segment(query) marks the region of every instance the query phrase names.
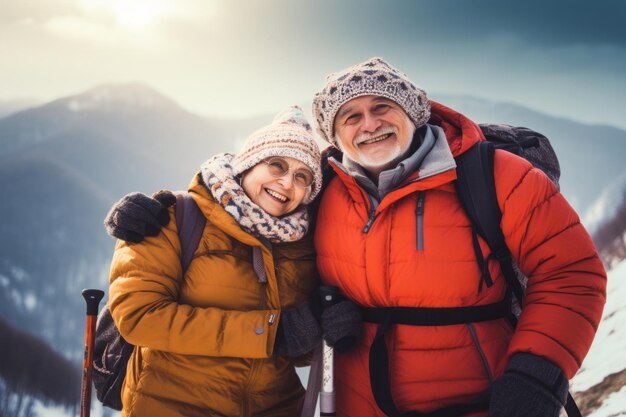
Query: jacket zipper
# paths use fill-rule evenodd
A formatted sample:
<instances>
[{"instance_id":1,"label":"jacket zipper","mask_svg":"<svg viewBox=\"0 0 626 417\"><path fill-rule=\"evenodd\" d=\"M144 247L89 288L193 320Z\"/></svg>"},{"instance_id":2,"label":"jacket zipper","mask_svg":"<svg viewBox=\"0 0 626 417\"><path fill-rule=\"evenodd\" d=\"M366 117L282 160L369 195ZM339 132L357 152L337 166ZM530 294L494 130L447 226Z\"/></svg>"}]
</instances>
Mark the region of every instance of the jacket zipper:
<instances>
[{"instance_id":1,"label":"jacket zipper","mask_svg":"<svg viewBox=\"0 0 626 417\"><path fill-rule=\"evenodd\" d=\"M375 215L375 211L370 212L370 216L364 228L363 229L363 233L367 234L371 228L372 225L376 217Z\"/></svg>"},{"instance_id":2,"label":"jacket zipper","mask_svg":"<svg viewBox=\"0 0 626 417\"><path fill-rule=\"evenodd\" d=\"M486 374L491 384L494 380L493 374L489 365L489 363L485 354L478 339L473 323L468 323L467 326L474 344L480 356Z\"/></svg>"},{"instance_id":3,"label":"jacket zipper","mask_svg":"<svg viewBox=\"0 0 626 417\"><path fill-rule=\"evenodd\" d=\"M425 191L419 191L417 196L416 215L416 247L418 251L424 251L423 221L424 217L425 195Z\"/></svg>"},{"instance_id":4,"label":"jacket zipper","mask_svg":"<svg viewBox=\"0 0 626 417\"><path fill-rule=\"evenodd\" d=\"M369 218L367 222L362 231L363 233L367 234L371 228L376 216L375 212L376 212L374 203L371 196L368 195L370 194L365 193L367 196L368 200L370 204Z\"/></svg>"},{"instance_id":5,"label":"jacket zipper","mask_svg":"<svg viewBox=\"0 0 626 417\"><path fill-rule=\"evenodd\" d=\"M241 417L248 417L251 415L249 403L248 401L250 389L256 378L259 370L261 366L262 359L251 359L252 362L250 366L250 371L247 383L243 390L242 401L242 410Z\"/></svg>"}]
</instances>

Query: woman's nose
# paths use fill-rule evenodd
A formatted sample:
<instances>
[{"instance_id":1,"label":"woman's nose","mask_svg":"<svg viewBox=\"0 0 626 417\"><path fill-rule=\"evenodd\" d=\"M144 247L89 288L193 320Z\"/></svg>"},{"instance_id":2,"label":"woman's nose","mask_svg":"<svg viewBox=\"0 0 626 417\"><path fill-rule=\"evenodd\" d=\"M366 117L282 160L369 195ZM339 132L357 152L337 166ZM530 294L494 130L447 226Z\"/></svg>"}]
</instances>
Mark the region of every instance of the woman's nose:
<instances>
[{"instance_id":1,"label":"woman's nose","mask_svg":"<svg viewBox=\"0 0 626 417\"><path fill-rule=\"evenodd\" d=\"M283 186L284 188L289 189L293 187L294 185L293 173L290 171L283 175L283 176L278 178L278 179Z\"/></svg>"}]
</instances>

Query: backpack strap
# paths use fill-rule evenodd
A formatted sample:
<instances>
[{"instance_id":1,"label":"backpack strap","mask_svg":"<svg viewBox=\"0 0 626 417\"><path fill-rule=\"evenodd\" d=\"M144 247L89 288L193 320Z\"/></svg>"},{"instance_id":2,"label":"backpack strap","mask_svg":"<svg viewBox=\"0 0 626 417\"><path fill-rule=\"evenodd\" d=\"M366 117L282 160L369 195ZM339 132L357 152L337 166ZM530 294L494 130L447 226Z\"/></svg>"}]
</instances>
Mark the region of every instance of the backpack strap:
<instances>
[{"instance_id":1,"label":"backpack strap","mask_svg":"<svg viewBox=\"0 0 626 417\"><path fill-rule=\"evenodd\" d=\"M178 191L174 193L176 197L176 204L175 209L176 221L179 237L181 244L181 262L183 274L186 272L191 262L193 255L199 244L206 222L206 218L200 210L196 203L188 192L184 191Z\"/></svg>"},{"instance_id":2,"label":"backpack strap","mask_svg":"<svg viewBox=\"0 0 626 417\"><path fill-rule=\"evenodd\" d=\"M507 283L507 298L511 292L518 300L520 307L523 307L524 291L513 267L513 258L507 246L501 228L502 213L499 208L495 186L494 169L494 157L496 146L488 141L481 141L456 158L457 166L457 175L456 188L463 207L473 225L491 249L493 257L498 261ZM582 417L580 412L571 394L569 391L565 407L566 412L569 417ZM538 142L532 139L520 144L519 149L523 149L536 146ZM511 314L511 320L514 328L517 323L515 316Z\"/></svg>"},{"instance_id":3,"label":"backpack strap","mask_svg":"<svg viewBox=\"0 0 626 417\"><path fill-rule=\"evenodd\" d=\"M507 246L501 228L502 214L498 204L493 173L495 148L493 144L486 141L481 141L456 158L457 166L457 175L456 188L462 205L472 224L490 247L493 256L499 263L503 274L508 284L508 290L512 292L522 307L524 291L513 268L513 258Z\"/></svg>"}]
</instances>

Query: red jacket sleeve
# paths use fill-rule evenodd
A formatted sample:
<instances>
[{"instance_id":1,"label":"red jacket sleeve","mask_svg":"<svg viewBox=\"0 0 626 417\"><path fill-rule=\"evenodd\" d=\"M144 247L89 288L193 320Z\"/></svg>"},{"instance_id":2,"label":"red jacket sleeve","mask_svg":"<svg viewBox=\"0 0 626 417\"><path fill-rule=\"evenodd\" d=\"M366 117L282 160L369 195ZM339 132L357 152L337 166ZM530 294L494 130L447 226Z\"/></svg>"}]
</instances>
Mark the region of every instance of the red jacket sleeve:
<instances>
[{"instance_id":1,"label":"red jacket sleeve","mask_svg":"<svg viewBox=\"0 0 626 417\"><path fill-rule=\"evenodd\" d=\"M589 235L581 223L577 214L545 174L521 158L503 151L497 151L494 168L498 198L502 213L502 228L508 245L521 270L528 278L526 296L520 319L509 348L509 356L519 352L528 352L549 360L559 366L569 378L573 377L579 368L591 345L600 321L605 302L606 282L606 273Z\"/></svg>"}]
</instances>

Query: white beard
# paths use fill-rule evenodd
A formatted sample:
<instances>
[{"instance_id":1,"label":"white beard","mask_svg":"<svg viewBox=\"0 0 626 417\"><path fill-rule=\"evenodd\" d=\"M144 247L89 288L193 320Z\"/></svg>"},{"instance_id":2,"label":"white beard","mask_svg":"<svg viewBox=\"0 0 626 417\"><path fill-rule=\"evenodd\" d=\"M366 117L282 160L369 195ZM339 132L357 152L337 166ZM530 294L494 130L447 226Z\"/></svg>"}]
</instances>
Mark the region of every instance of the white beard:
<instances>
[{"instance_id":1,"label":"white beard","mask_svg":"<svg viewBox=\"0 0 626 417\"><path fill-rule=\"evenodd\" d=\"M393 146L383 160L379 157L373 158L363 153L358 153L354 152L355 148L348 150L344 149L341 139L337 136L335 140L340 150L350 159L367 171L379 172L383 170L391 168L397 164L410 148L412 142L412 138L416 129L411 120L407 116L406 121L409 125L405 130L409 136L408 140L404 141L405 145L402 147L398 138ZM383 134L389 133L393 133L397 135L398 130L394 127L383 127L372 133L364 133L358 136L354 140L355 143L359 143Z\"/></svg>"}]
</instances>

